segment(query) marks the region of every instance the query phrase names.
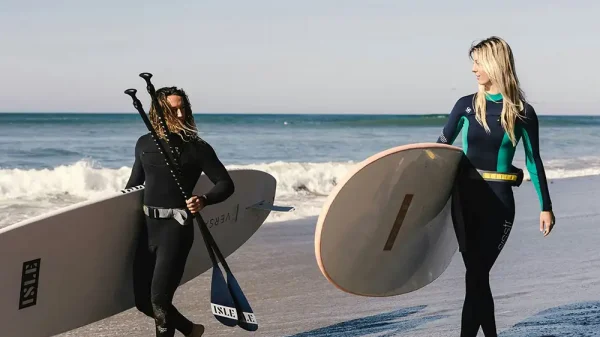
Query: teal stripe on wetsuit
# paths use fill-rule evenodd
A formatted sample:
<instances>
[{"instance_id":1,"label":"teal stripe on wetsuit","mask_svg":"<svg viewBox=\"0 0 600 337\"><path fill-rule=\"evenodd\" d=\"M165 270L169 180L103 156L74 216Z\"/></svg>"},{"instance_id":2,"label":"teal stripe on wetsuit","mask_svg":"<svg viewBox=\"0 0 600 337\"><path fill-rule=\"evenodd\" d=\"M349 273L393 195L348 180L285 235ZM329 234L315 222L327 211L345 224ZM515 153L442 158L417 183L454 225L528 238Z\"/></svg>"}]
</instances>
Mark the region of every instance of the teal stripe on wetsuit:
<instances>
[{"instance_id":1,"label":"teal stripe on wetsuit","mask_svg":"<svg viewBox=\"0 0 600 337\"><path fill-rule=\"evenodd\" d=\"M486 116L490 131L488 135L482 126L476 121L472 94L459 99L452 110L448 121L442 133L438 139L440 143L452 144L462 131L463 152L478 169L502 172L511 172L512 164L516 149L505 130L501 127L500 120L503 102L502 94L487 94ZM515 124L515 136L518 143L522 138L526 160L526 166L537 193L541 209L547 211L552 209L545 173L539 150L539 128L537 116L532 106L527 103L523 120L518 118Z\"/></svg>"}]
</instances>

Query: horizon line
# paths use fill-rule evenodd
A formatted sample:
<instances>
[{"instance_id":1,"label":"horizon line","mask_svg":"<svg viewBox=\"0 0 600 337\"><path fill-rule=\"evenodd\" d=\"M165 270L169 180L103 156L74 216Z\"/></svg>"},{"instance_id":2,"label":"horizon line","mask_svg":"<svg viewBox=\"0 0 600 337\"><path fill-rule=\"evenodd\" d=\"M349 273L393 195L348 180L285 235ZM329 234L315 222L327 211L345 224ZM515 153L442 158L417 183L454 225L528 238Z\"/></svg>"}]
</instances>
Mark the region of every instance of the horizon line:
<instances>
[{"instance_id":1,"label":"horizon line","mask_svg":"<svg viewBox=\"0 0 600 337\"><path fill-rule=\"evenodd\" d=\"M301 113L251 112L197 112L192 114L196 116L201 115L291 115L303 116L308 115L328 115L347 116L351 115L360 116L394 116L403 115L407 116L440 115L449 115L449 112L445 113L366 113L321 113L313 112ZM0 111L0 114L70 114L109 115L140 115L136 112L85 112L63 111L60 112L56 111L23 111L19 112L11 111ZM539 116L569 116L573 117L582 116L595 116L600 117L600 113L567 114L549 113L538 113Z\"/></svg>"}]
</instances>

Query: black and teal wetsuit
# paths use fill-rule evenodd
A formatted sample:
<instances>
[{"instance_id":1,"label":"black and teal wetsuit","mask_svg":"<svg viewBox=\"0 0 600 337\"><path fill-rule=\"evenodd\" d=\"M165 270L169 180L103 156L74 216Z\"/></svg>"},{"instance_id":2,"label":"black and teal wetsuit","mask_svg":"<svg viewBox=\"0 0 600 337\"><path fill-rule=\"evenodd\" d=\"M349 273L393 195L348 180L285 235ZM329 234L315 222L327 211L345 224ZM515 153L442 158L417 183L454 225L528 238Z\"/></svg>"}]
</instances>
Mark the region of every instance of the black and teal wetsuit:
<instances>
[{"instance_id":1,"label":"black and teal wetsuit","mask_svg":"<svg viewBox=\"0 0 600 337\"><path fill-rule=\"evenodd\" d=\"M452 110L442 133L438 139L439 143L452 144L462 130L463 150L469 160L477 169L501 172L510 172L516 149L511 142L508 135L502 127L500 121L500 117L503 103L501 94L487 95L486 113L488 126L490 130L489 135L485 130L475 119L474 94L459 99ZM526 157L526 166L538 194L541 210L548 211L552 208L545 172L539 149L539 124L535 109L527 103L523 119L517 118L514 131L517 143L522 140Z\"/></svg>"},{"instance_id":2,"label":"black and teal wetsuit","mask_svg":"<svg viewBox=\"0 0 600 337\"><path fill-rule=\"evenodd\" d=\"M486 96L486 119L490 130L489 134L475 118L474 94L461 98L457 101L437 142L451 145L462 131L462 142L465 158L461 173L457 179L457 193L454 198L453 215L461 252L466 268L466 293L462 316L461 337L476 336L480 325L486 337L497 336L494 313L494 304L489 282L489 272L504 246L509 235L515 215L515 204L511 185L504 182L486 181L473 174L477 170L494 171L511 174L515 169L512 163L516 149L501 124L500 119L503 102L501 94ZM546 212L552 209L546 177L539 150L539 128L537 116L533 107L526 103L523 119L516 118L515 133L518 143L522 141L525 150L526 166L537 192L541 209Z\"/></svg>"}]
</instances>

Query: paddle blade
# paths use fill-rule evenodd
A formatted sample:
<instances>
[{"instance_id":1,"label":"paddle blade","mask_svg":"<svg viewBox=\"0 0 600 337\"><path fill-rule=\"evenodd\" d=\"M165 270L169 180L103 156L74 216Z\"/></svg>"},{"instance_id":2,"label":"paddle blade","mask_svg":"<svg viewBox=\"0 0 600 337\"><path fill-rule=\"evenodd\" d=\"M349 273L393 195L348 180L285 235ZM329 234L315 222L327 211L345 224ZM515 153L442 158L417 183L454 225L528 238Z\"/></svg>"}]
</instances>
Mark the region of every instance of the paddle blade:
<instances>
[{"instance_id":1,"label":"paddle blade","mask_svg":"<svg viewBox=\"0 0 600 337\"><path fill-rule=\"evenodd\" d=\"M234 276L230 273L227 273L227 281L230 292L236 305L238 317L238 325L243 329L249 331L256 331L258 328L258 323L251 307L242 290Z\"/></svg>"},{"instance_id":2,"label":"paddle blade","mask_svg":"<svg viewBox=\"0 0 600 337\"><path fill-rule=\"evenodd\" d=\"M238 316L233 299L220 269L217 264L213 264L213 270L211 288L211 310L216 319L224 325L232 327L238 325Z\"/></svg>"}]
</instances>

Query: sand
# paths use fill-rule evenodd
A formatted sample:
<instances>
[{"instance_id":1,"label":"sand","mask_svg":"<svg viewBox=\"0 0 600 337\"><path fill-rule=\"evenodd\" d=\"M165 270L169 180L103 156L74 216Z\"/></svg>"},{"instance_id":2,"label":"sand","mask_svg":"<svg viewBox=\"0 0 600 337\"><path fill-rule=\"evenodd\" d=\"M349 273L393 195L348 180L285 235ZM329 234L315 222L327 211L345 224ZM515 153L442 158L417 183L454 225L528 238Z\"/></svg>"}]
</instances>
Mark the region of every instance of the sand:
<instances>
[{"instance_id":1,"label":"sand","mask_svg":"<svg viewBox=\"0 0 600 337\"><path fill-rule=\"evenodd\" d=\"M461 308L464 297L464 266L458 252L444 274L430 285L409 294L386 298L368 298L347 294L334 287L319 273L314 254L314 234L316 216L300 220L266 224L241 248L227 259L261 323L259 330L253 333L221 325L211 316L209 304L211 271L207 272L179 288L174 301L181 312L192 320L207 325L206 336L291 336L298 337L335 336L459 336ZM553 232L545 239L539 231L539 202L531 182L525 182L515 192L517 215L510 237L491 274L498 330L502 337L526 336L600 336L600 204L597 200L600 187L600 176L553 180L550 186L557 222ZM153 321L133 309L62 335L66 337L136 336L154 336Z\"/></svg>"}]
</instances>

